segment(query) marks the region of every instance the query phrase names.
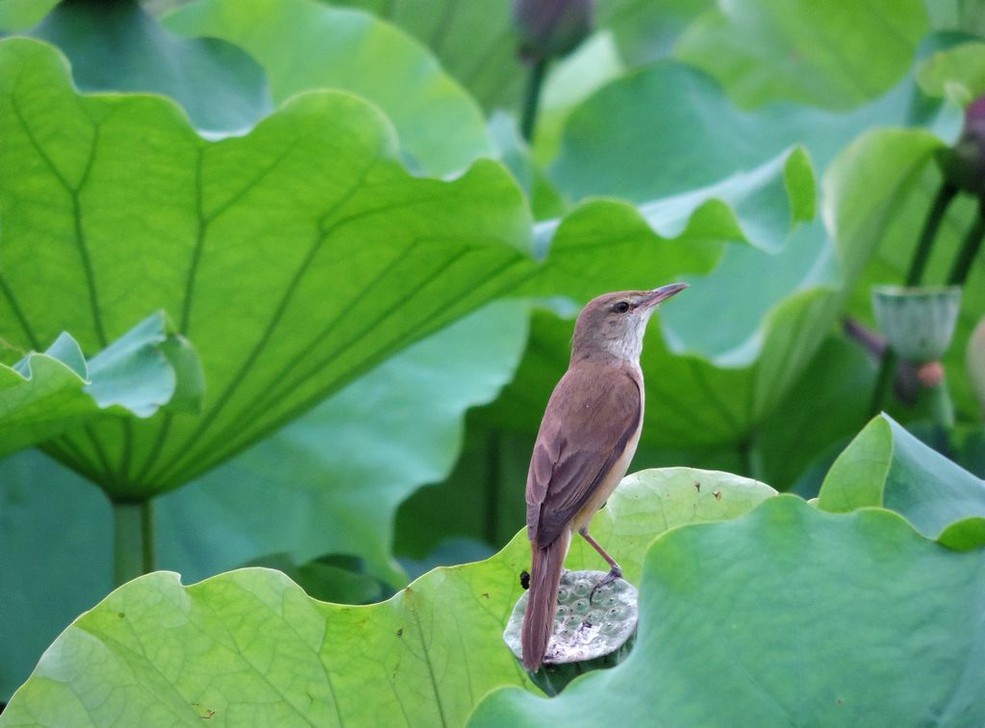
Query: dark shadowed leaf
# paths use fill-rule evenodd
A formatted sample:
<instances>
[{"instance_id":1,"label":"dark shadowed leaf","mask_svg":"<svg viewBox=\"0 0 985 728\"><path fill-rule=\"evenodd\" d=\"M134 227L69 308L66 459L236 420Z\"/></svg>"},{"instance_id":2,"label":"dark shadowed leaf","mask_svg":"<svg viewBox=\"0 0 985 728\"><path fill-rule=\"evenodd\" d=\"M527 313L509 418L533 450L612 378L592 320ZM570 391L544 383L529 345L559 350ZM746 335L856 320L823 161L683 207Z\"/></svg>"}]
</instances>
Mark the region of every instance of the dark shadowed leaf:
<instances>
[{"instance_id":1,"label":"dark shadowed leaf","mask_svg":"<svg viewBox=\"0 0 985 728\"><path fill-rule=\"evenodd\" d=\"M77 0L59 4L28 34L58 46L71 62L74 82L84 91L117 91L158 93L171 97L181 104L197 128L217 132L227 132L248 129L272 110L266 80L256 61L240 48L217 38L185 39L166 31L135 2L103 2L99 0Z\"/></svg>"}]
</instances>

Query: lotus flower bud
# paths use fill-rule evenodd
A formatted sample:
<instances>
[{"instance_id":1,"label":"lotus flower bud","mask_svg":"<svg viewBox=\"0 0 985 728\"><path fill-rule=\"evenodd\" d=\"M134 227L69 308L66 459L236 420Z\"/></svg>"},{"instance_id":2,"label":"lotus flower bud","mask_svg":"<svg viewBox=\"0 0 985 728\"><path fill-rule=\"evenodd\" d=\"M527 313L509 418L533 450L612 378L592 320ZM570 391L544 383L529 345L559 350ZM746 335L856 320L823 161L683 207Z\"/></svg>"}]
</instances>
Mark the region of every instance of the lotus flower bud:
<instances>
[{"instance_id":1,"label":"lotus flower bud","mask_svg":"<svg viewBox=\"0 0 985 728\"><path fill-rule=\"evenodd\" d=\"M542 667L529 677L548 695L556 695L573 679L584 672L616 665L630 652L635 637L638 618L638 592L630 583L621 578L599 585L606 573L597 571L566 571L561 577L554 629ZM529 592L524 593L517 602L503 635L505 641L518 660L522 661L521 630Z\"/></svg>"},{"instance_id":2,"label":"lotus flower bud","mask_svg":"<svg viewBox=\"0 0 985 728\"><path fill-rule=\"evenodd\" d=\"M514 21L519 37L519 54L524 61L533 62L566 55L576 48L593 30L594 0L514 0Z\"/></svg>"},{"instance_id":3,"label":"lotus flower bud","mask_svg":"<svg viewBox=\"0 0 985 728\"><path fill-rule=\"evenodd\" d=\"M942 150L938 158L941 167L948 182L959 189L977 196L985 195L985 96L981 96L966 108L963 128L960 136L954 147Z\"/></svg>"}]
</instances>

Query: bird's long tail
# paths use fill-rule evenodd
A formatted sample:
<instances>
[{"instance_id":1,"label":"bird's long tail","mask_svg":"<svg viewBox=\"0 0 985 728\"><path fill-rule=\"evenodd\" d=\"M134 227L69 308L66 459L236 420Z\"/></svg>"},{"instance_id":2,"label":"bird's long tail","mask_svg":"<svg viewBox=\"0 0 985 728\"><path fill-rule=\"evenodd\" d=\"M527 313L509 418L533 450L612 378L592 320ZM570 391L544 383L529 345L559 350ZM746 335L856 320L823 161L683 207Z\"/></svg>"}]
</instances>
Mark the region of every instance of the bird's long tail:
<instances>
[{"instance_id":1,"label":"bird's long tail","mask_svg":"<svg viewBox=\"0 0 985 728\"><path fill-rule=\"evenodd\" d=\"M570 533L566 529L560 536L544 548L534 546L532 550L532 564L529 594L521 632L522 657L525 668L530 671L536 671L541 666L553 631L561 573L570 540Z\"/></svg>"}]
</instances>

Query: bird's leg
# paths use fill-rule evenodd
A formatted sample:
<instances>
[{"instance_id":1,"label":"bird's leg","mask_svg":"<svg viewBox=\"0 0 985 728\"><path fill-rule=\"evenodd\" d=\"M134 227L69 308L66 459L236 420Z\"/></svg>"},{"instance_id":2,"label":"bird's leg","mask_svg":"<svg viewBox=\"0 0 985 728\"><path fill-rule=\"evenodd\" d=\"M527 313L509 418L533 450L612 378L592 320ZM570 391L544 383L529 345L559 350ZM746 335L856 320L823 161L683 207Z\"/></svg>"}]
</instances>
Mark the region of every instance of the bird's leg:
<instances>
[{"instance_id":1,"label":"bird's leg","mask_svg":"<svg viewBox=\"0 0 985 728\"><path fill-rule=\"evenodd\" d=\"M599 581L591 591L589 599L590 604L595 593L598 589L611 583L616 579L622 577L622 570L618 563L607 553L589 533L587 527L579 528L579 533L603 558L610 566L610 571L603 577Z\"/></svg>"}]
</instances>

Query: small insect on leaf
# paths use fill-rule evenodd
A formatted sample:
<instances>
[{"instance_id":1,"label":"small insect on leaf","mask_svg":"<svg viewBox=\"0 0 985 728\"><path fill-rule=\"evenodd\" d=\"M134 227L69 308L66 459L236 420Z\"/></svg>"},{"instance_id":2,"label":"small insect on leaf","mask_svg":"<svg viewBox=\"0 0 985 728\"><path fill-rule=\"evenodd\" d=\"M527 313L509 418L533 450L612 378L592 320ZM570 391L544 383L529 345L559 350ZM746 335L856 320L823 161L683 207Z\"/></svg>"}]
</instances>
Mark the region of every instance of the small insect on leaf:
<instances>
[{"instance_id":1,"label":"small insect on leaf","mask_svg":"<svg viewBox=\"0 0 985 728\"><path fill-rule=\"evenodd\" d=\"M528 571L522 570L520 574L520 585L524 590L528 590L530 585L530 575Z\"/></svg>"}]
</instances>

